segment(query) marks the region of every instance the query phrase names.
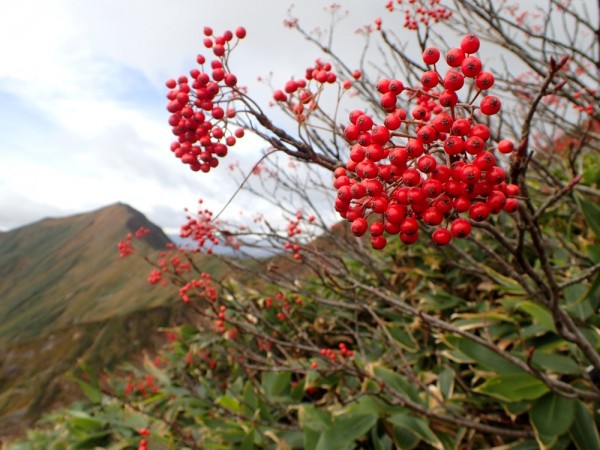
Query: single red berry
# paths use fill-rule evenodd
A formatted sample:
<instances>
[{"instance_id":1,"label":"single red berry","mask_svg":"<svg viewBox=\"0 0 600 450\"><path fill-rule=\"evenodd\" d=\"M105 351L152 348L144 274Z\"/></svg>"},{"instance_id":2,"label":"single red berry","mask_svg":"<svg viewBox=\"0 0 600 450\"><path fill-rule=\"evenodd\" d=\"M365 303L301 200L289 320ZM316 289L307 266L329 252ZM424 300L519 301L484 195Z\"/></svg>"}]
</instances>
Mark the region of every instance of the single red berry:
<instances>
[{"instance_id":1,"label":"single red berry","mask_svg":"<svg viewBox=\"0 0 600 450\"><path fill-rule=\"evenodd\" d=\"M453 236L457 238L463 238L469 235L471 231L471 223L467 219L461 218L457 218L451 223L450 230Z\"/></svg>"},{"instance_id":2,"label":"single red berry","mask_svg":"<svg viewBox=\"0 0 600 450\"><path fill-rule=\"evenodd\" d=\"M476 35L472 34L467 34L462 38L460 45L462 50L467 54L471 54L475 53L479 50L480 44L480 40Z\"/></svg>"},{"instance_id":3,"label":"single red berry","mask_svg":"<svg viewBox=\"0 0 600 450\"><path fill-rule=\"evenodd\" d=\"M425 49L422 56L424 63L428 65L432 65L437 63L439 61L440 57L440 52L437 48L433 47L430 47Z\"/></svg>"},{"instance_id":4,"label":"single red berry","mask_svg":"<svg viewBox=\"0 0 600 450\"><path fill-rule=\"evenodd\" d=\"M499 112L501 108L501 102L499 98L494 96L485 96L480 103L481 112L486 115L493 115Z\"/></svg>"},{"instance_id":5,"label":"single red berry","mask_svg":"<svg viewBox=\"0 0 600 450\"><path fill-rule=\"evenodd\" d=\"M371 239L371 243L372 247L376 250L380 250L384 248L387 244L387 240L384 235L380 235L378 236L373 236Z\"/></svg>"},{"instance_id":6,"label":"single red berry","mask_svg":"<svg viewBox=\"0 0 600 450\"><path fill-rule=\"evenodd\" d=\"M486 90L491 88L494 85L495 79L492 73L488 72L480 72L475 78L475 83L478 88L482 90Z\"/></svg>"},{"instance_id":7,"label":"single red berry","mask_svg":"<svg viewBox=\"0 0 600 450\"><path fill-rule=\"evenodd\" d=\"M444 78L443 83L445 89L451 91L458 91L463 87L464 83L464 78L463 74L462 74L457 71L453 70L449 70L446 74Z\"/></svg>"},{"instance_id":8,"label":"single red berry","mask_svg":"<svg viewBox=\"0 0 600 450\"><path fill-rule=\"evenodd\" d=\"M486 220L491 212L489 207L485 203L477 202L472 205L469 209L469 215L471 219L477 222L481 222Z\"/></svg>"},{"instance_id":9,"label":"single red berry","mask_svg":"<svg viewBox=\"0 0 600 450\"><path fill-rule=\"evenodd\" d=\"M465 58L461 64L461 69L463 73L466 77L474 78L481 72L482 68L482 64L480 59L471 55L470 57Z\"/></svg>"},{"instance_id":10,"label":"single red berry","mask_svg":"<svg viewBox=\"0 0 600 450\"><path fill-rule=\"evenodd\" d=\"M488 126L484 124L475 124L469 131L469 136L476 136L480 138L484 141L486 141L490 138L491 134L490 130Z\"/></svg>"},{"instance_id":11,"label":"single red berry","mask_svg":"<svg viewBox=\"0 0 600 450\"><path fill-rule=\"evenodd\" d=\"M451 156L457 155L464 151L464 143L463 139L459 136L449 136L444 142L444 149L447 154Z\"/></svg>"},{"instance_id":12,"label":"single red berry","mask_svg":"<svg viewBox=\"0 0 600 450\"><path fill-rule=\"evenodd\" d=\"M446 107L454 107L458 102L458 97L456 93L452 90L445 90L440 94L439 98L439 102L441 106Z\"/></svg>"},{"instance_id":13,"label":"single red berry","mask_svg":"<svg viewBox=\"0 0 600 450\"><path fill-rule=\"evenodd\" d=\"M428 225L435 226L441 224L444 218L443 214L435 207L429 207L422 215L422 221Z\"/></svg>"},{"instance_id":14,"label":"single red berry","mask_svg":"<svg viewBox=\"0 0 600 450\"><path fill-rule=\"evenodd\" d=\"M384 78L379 81L376 86L378 91L383 94L390 91L390 85L391 81L390 79Z\"/></svg>"},{"instance_id":15,"label":"single red berry","mask_svg":"<svg viewBox=\"0 0 600 450\"><path fill-rule=\"evenodd\" d=\"M424 90L429 90L433 88L438 85L440 81L439 78L438 74L434 70L430 70L423 73L421 77L421 83L423 86Z\"/></svg>"},{"instance_id":16,"label":"single red berry","mask_svg":"<svg viewBox=\"0 0 600 450\"><path fill-rule=\"evenodd\" d=\"M504 188L504 192L507 196L512 197L520 196L521 192L520 188L518 185L512 184L507 184Z\"/></svg>"},{"instance_id":17,"label":"single red berry","mask_svg":"<svg viewBox=\"0 0 600 450\"><path fill-rule=\"evenodd\" d=\"M438 228L433 232L432 237L432 239L435 244L440 246L444 246L450 243L452 236L450 232L450 231L445 228Z\"/></svg>"},{"instance_id":18,"label":"single red berry","mask_svg":"<svg viewBox=\"0 0 600 450\"><path fill-rule=\"evenodd\" d=\"M514 144L512 141L508 140L502 140L498 142L497 147L497 148L500 153L507 154L512 153L515 149Z\"/></svg>"},{"instance_id":19,"label":"single red berry","mask_svg":"<svg viewBox=\"0 0 600 450\"><path fill-rule=\"evenodd\" d=\"M411 217L407 217L409 218L405 218L401 225L401 232L406 235L415 234L417 233L419 229L419 225L417 220Z\"/></svg>"},{"instance_id":20,"label":"single red berry","mask_svg":"<svg viewBox=\"0 0 600 450\"><path fill-rule=\"evenodd\" d=\"M504 210L509 213L513 213L517 211L519 208L519 204L516 198L507 198L504 206Z\"/></svg>"},{"instance_id":21,"label":"single red berry","mask_svg":"<svg viewBox=\"0 0 600 450\"><path fill-rule=\"evenodd\" d=\"M462 63L465 58L465 52L460 48L453 48L448 51L446 55L446 60L447 64L451 67L459 67Z\"/></svg>"},{"instance_id":22,"label":"single red berry","mask_svg":"<svg viewBox=\"0 0 600 450\"><path fill-rule=\"evenodd\" d=\"M354 236L358 237L362 236L366 232L369 225L368 224L365 218L360 217L356 219L355 219L350 228L351 231Z\"/></svg>"},{"instance_id":23,"label":"single red berry","mask_svg":"<svg viewBox=\"0 0 600 450\"><path fill-rule=\"evenodd\" d=\"M246 29L243 27L239 27L235 30L235 34L238 39L242 39L246 37Z\"/></svg>"},{"instance_id":24,"label":"single red berry","mask_svg":"<svg viewBox=\"0 0 600 450\"><path fill-rule=\"evenodd\" d=\"M381 96L380 101L381 106L387 111L392 111L395 109L396 105L397 97L396 93L392 92L386 92Z\"/></svg>"}]
</instances>

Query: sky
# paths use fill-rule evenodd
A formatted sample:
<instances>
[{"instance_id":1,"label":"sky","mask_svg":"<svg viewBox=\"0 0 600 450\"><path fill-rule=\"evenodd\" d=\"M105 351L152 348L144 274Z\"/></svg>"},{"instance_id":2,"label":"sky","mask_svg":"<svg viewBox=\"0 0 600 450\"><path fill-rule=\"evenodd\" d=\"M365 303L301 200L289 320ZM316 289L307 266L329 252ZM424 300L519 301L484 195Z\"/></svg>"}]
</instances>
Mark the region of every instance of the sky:
<instances>
[{"instance_id":1,"label":"sky","mask_svg":"<svg viewBox=\"0 0 600 450\"><path fill-rule=\"evenodd\" d=\"M283 26L291 3L285 0L212 0L108 0L96 1L64 0L21 0L3 3L0 26L0 231L6 231L49 217L58 217L89 211L118 202L128 203L165 230L173 232L183 221L185 207L194 208L201 197L216 211L231 197L237 186L223 166L207 174L194 173L182 165L170 152L169 145L173 138L167 121L165 80L186 73L194 67L196 55L202 51L203 27L208 24L218 33L243 25L249 33L233 55L231 63L239 80L264 107L269 103L270 90L256 78L273 72L276 85L298 75L320 55L316 48L307 44L298 33ZM342 9L351 9L351 15L338 26L342 52L358 54L351 46L361 44L353 31L385 13L384 2L340 1ZM328 16L323 10L330 2L303 0L294 7L293 13L307 29L328 25ZM232 162L239 158L247 169L259 158L263 143L250 136L239 141L229 157Z\"/></svg>"}]
</instances>

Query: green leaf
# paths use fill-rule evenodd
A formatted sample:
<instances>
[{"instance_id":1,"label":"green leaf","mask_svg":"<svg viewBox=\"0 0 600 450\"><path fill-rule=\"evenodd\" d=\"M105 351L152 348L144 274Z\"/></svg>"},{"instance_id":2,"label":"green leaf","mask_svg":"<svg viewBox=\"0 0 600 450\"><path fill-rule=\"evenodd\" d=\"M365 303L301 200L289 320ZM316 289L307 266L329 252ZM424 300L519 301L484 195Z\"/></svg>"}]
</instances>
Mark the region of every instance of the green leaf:
<instances>
[{"instance_id":1,"label":"green leaf","mask_svg":"<svg viewBox=\"0 0 600 450\"><path fill-rule=\"evenodd\" d=\"M451 346L456 348L466 355L483 368L485 369L503 374L512 373L522 373L522 370L499 355L495 352L474 342L464 338L456 336L447 336L442 338Z\"/></svg>"},{"instance_id":2,"label":"green leaf","mask_svg":"<svg viewBox=\"0 0 600 450\"><path fill-rule=\"evenodd\" d=\"M574 419L569 432L573 441L579 450L600 450L600 438L596 424L593 416L582 402L576 400L574 408Z\"/></svg>"},{"instance_id":3,"label":"green leaf","mask_svg":"<svg viewBox=\"0 0 600 450\"><path fill-rule=\"evenodd\" d=\"M524 372L518 373L508 373L492 377L487 380L474 391L491 396L507 402L516 402L524 400L533 400L540 397L550 390L543 382Z\"/></svg>"},{"instance_id":4,"label":"green leaf","mask_svg":"<svg viewBox=\"0 0 600 450\"><path fill-rule=\"evenodd\" d=\"M322 432L326 431L331 425L333 421L330 413L329 412L315 407L311 405L302 405L299 409L299 418L301 426L315 431Z\"/></svg>"},{"instance_id":5,"label":"green leaf","mask_svg":"<svg viewBox=\"0 0 600 450\"><path fill-rule=\"evenodd\" d=\"M578 375L582 373L582 370L576 362L572 358L559 354L553 354L536 351L533 355L531 361L533 366L539 369L547 370L551 372L574 375Z\"/></svg>"},{"instance_id":6,"label":"green leaf","mask_svg":"<svg viewBox=\"0 0 600 450\"><path fill-rule=\"evenodd\" d=\"M275 371L263 373L262 380L262 386L267 397L272 400L278 397L282 397L289 392L291 381L291 372L287 371Z\"/></svg>"},{"instance_id":7,"label":"green leaf","mask_svg":"<svg viewBox=\"0 0 600 450\"><path fill-rule=\"evenodd\" d=\"M547 309L536 303L529 301L525 301L517 303L517 308L523 311L531 316L534 320L534 322L543 326L544 330L556 333L554 322L551 313Z\"/></svg>"},{"instance_id":8,"label":"green leaf","mask_svg":"<svg viewBox=\"0 0 600 450\"><path fill-rule=\"evenodd\" d=\"M238 400L231 396L221 396L215 401L218 405L235 413L240 413L241 411L241 406Z\"/></svg>"},{"instance_id":9,"label":"green leaf","mask_svg":"<svg viewBox=\"0 0 600 450\"><path fill-rule=\"evenodd\" d=\"M349 417L341 416L335 419L332 426L321 435L317 444L316 450L342 450L346 448L356 440L366 434L374 426L378 419L377 415L369 414L371 415L356 415Z\"/></svg>"},{"instance_id":10,"label":"green leaf","mask_svg":"<svg viewBox=\"0 0 600 450\"><path fill-rule=\"evenodd\" d=\"M413 335L406 330L406 329L394 326L389 326L388 329L391 335L398 343L403 349L409 352L413 353L419 350L419 346Z\"/></svg>"},{"instance_id":11,"label":"green leaf","mask_svg":"<svg viewBox=\"0 0 600 450\"><path fill-rule=\"evenodd\" d=\"M83 392L90 401L94 403L100 403L102 399L102 394L98 387L92 385L80 379L75 379L81 388Z\"/></svg>"},{"instance_id":12,"label":"green leaf","mask_svg":"<svg viewBox=\"0 0 600 450\"><path fill-rule=\"evenodd\" d=\"M394 425L407 431L436 448L442 450L443 450L443 445L439 439L430 428L428 423L426 420L403 413L398 413L390 416L387 420Z\"/></svg>"},{"instance_id":13,"label":"green leaf","mask_svg":"<svg viewBox=\"0 0 600 450\"><path fill-rule=\"evenodd\" d=\"M421 400L413 384L409 383L403 376L385 367L377 366L374 370L375 375L381 378L386 384L390 388L407 395L413 402L421 403Z\"/></svg>"},{"instance_id":14,"label":"green leaf","mask_svg":"<svg viewBox=\"0 0 600 450\"><path fill-rule=\"evenodd\" d=\"M446 399L451 397L454 391L455 375L454 371L449 367L445 367L438 375L438 385L442 394Z\"/></svg>"},{"instance_id":15,"label":"green leaf","mask_svg":"<svg viewBox=\"0 0 600 450\"><path fill-rule=\"evenodd\" d=\"M598 239L600 239L600 207L594 203L590 202L580 195L578 195L575 197L581 208L587 223L593 231Z\"/></svg>"},{"instance_id":16,"label":"green leaf","mask_svg":"<svg viewBox=\"0 0 600 450\"><path fill-rule=\"evenodd\" d=\"M557 438L568 431L575 417L575 400L565 398L552 393L548 393L534 402L529 414L530 419L535 431L536 438L542 448L548 448L556 443Z\"/></svg>"},{"instance_id":17,"label":"green leaf","mask_svg":"<svg viewBox=\"0 0 600 450\"><path fill-rule=\"evenodd\" d=\"M104 424L104 423L97 418L93 417L86 412L82 411L71 410L68 413L70 417L69 426L73 429L78 431L89 432L97 432L101 430Z\"/></svg>"}]
</instances>

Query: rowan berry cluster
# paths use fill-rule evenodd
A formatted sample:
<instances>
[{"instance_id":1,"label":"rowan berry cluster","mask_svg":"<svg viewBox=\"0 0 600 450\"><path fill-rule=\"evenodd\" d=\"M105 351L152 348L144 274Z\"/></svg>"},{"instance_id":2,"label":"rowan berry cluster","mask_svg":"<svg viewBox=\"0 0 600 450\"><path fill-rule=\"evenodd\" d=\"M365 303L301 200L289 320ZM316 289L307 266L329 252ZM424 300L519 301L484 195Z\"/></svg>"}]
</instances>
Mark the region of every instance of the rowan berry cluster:
<instances>
[{"instance_id":1,"label":"rowan berry cluster","mask_svg":"<svg viewBox=\"0 0 600 450\"><path fill-rule=\"evenodd\" d=\"M387 243L386 235L398 235L403 243L410 244L416 242L423 225L434 227L432 238L437 245L447 245L453 238L464 238L471 232L471 223L464 215L476 222L484 221L491 215L502 211L513 212L519 208L515 197L520 194L518 186L506 183L506 175L497 158L496 153L510 153L515 149L513 143L505 139L494 146L490 143L491 132L487 126L476 121L478 115L492 116L499 112L502 104L497 97L482 94L494 85L494 75L483 71L480 59L473 55L480 47L479 39L473 35L466 35L458 47L446 52L447 71L443 77L435 67L442 55L436 47L427 48L423 54L423 61L432 68L424 72L419 87L407 87L399 80L382 79L377 85L381 106L387 114L382 125L376 125L371 115L359 110L350 112L350 123L344 130L345 136L352 145L347 165L334 170L334 185L337 189L336 210L351 223L352 232L359 237L370 231L372 247L383 249ZM474 97L460 102L458 92L469 84L475 85L467 92L475 92ZM410 111L398 106L402 93L408 94ZM477 107L474 100L483 95Z\"/></svg>"},{"instance_id":2,"label":"rowan berry cluster","mask_svg":"<svg viewBox=\"0 0 600 450\"><path fill-rule=\"evenodd\" d=\"M231 106L233 101L238 95L236 75L229 70L227 63L229 53L237 41L246 37L246 30L240 26L234 33L226 31L221 36L215 36L211 28L205 26L204 31L205 36L204 45L207 49L211 49L216 58L207 63L205 56L197 55L197 62L201 68L193 68L188 76L182 75L175 79L168 79L165 85L169 88L167 110L171 113L169 120L173 133L178 139L171 144L171 151L194 171L208 172L219 165L218 158L226 155L228 151L245 132L241 127L230 131L229 121L235 117L237 111Z\"/></svg>"},{"instance_id":3,"label":"rowan berry cluster","mask_svg":"<svg viewBox=\"0 0 600 450\"><path fill-rule=\"evenodd\" d=\"M315 65L307 68L303 78L289 80L285 84L283 89L276 90L273 94L273 99L279 103L286 103L287 108L296 118L300 122L304 122L308 114L317 107L318 102L318 98L322 89L325 84L334 84L337 80L337 76L332 70L331 64L316 59Z\"/></svg>"},{"instance_id":4,"label":"rowan berry cluster","mask_svg":"<svg viewBox=\"0 0 600 450\"><path fill-rule=\"evenodd\" d=\"M195 215L189 214L187 216L187 222L180 227L180 237L185 238L189 238L195 242L198 250L202 248L207 244L218 245L219 242L216 236L217 228L213 220L213 212L207 209L199 209ZM207 248L206 251L211 254L211 248ZM199 200L201 205L203 201Z\"/></svg>"},{"instance_id":5,"label":"rowan berry cluster","mask_svg":"<svg viewBox=\"0 0 600 450\"><path fill-rule=\"evenodd\" d=\"M423 0L419 1L415 0L395 0L399 6L406 5L404 12L404 22L403 26L409 30L413 30L417 29L419 24L428 25L432 22L437 23L448 19L452 15L452 11L440 5L441 0ZM393 0L388 0L385 6L388 11L392 12L395 8Z\"/></svg>"},{"instance_id":6,"label":"rowan berry cluster","mask_svg":"<svg viewBox=\"0 0 600 450\"><path fill-rule=\"evenodd\" d=\"M202 298L212 302L216 301L218 294L215 284L213 283L211 275L207 273L201 273L200 278L191 280L179 289L179 295L183 302L188 303L192 300L188 292L192 289L199 298Z\"/></svg>"}]
</instances>

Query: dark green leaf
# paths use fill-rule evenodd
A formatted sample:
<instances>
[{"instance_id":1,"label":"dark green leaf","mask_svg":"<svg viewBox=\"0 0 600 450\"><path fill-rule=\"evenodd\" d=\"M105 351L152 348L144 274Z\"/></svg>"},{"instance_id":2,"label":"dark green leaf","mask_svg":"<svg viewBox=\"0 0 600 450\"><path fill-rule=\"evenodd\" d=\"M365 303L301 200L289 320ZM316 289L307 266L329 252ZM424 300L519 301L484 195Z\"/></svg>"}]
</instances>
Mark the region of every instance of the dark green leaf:
<instances>
[{"instance_id":1,"label":"dark green leaf","mask_svg":"<svg viewBox=\"0 0 600 450\"><path fill-rule=\"evenodd\" d=\"M576 400L574 408L574 419L569 432L573 441L579 450L600 450L600 437L598 431L598 429L593 416L583 403Z\"/></svg>"},{"instance_id":2,"label":"dark green leaf","mask_svg":"<svg viewBox=\"0 0 600 450\"><path fill-rule=\"evenodd\" d=\"M575 400L565 398L552 393L548 393L534 402L529 414L530 419L535 431L536 437L541 446L550 447L556 442L558 437L567 432L571 425L575 416Z\"/></svg>"},{"instance_id":3,"label":"dark green leaf","mask_svg":"<svg viewBox=\"0 0 600 450\"><path fill-rule=\"evenodd\" d=\"M501 400L511 402L516 402L524 400L533 400L540 397L549 391L549 388L541 381L526 373L523 372L519 373L509 373L489 378L475 390L480 393L492 396Z\"/></svg>"}]
</instances>

